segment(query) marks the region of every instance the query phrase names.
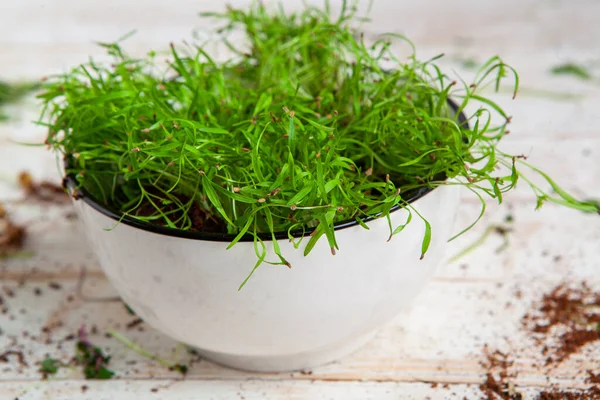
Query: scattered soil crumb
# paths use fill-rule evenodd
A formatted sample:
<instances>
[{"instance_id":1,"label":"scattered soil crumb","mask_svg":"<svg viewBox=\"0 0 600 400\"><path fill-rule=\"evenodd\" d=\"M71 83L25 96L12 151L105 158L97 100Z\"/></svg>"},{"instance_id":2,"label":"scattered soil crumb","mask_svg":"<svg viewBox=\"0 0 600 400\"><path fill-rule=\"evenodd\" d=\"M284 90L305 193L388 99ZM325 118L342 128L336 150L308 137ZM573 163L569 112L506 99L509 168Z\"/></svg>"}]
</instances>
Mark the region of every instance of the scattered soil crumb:
<instances>
[{"instance_id":1,"label":"scattered soil crumb","mask_svg":"<svg viewBox=\"0 0 600 400\"><path fill-rule=\"evenodd\" d=\"M126 328L128 329L132 329L139 325L143 323L143 320L139 318L137 318L132 321L126 324Z\"/></svg>"},{"instance_id":2,"label":"scattered soil crumb","mask_svg":"<svg viewBox=\"0 0 600 400\"><path fill-rule=\"evenodd\" d=\"M523 297L523 293L521 289L517 289L514 293L515 298L519 300L521 300Z\"/></svg>"},{"instance_id":3,"label":"scattered soil crumb","mask_svg":"<svg viewBox=\"0 0 600 400\"><path fill-rule=\"evenodd\" d=\"M595 374L591 371L588 370L587 372L588 376L585 381L587 383L596 384L600 384L600 372L596 374Z\"/></svg>"},{"instance_id":4,"label":"scattered soil crumb","mask_svg":"<svg viewBox=\"0 0 600 400\"><path fill-rule=\"evenodd\" d=\"M53 289L54 290L61 290L63 286L58 283L54 282L49 282L51 283L48 283L49 288Z\"/></svg>"},{"instance_id":5,"label":"scattered soil crumb","mask_svg":"<svg viewBox=\"0 0 600 400\"><path fill-rule=\"evenodd\" d=\"M600 399L600 387L596 386L593 386L585 390L578 390L574 391L570 390L563 390L555 388L549 391L543 391L537 395L536 400L595 400Z\"/></svg>"},{"instance_id":6,"label":"scattered soil crumb","mask_svg":"<svg viewBox=\"0 0 600 400\"><path fill-rule=\"evenodd\" d=\"M551 366L556 367L572 355L577 354L588 344L600 341L600 293L595 292L584 282L578 285L562 283L543 296L521 320L523 330L534 340L534 346L527 345L527 351L536 350L539 354L540 360L545 359L538 368ZM485 400L508 400L523 399L522 394L518 392L514 380L517 376L513 366L514 362L509 355L498 350L491 352L485 345L483 351L486 360L482 364L486 370L485 381L479 386ZM543 400L600 399L600 371L588 370L585 382L591 386L586 389L566 389L554 388L541 391L534 399ZM522 295L520 290L515 292L515 298L520 299ZM513 350L519 353L526 349L517 349Z\"/></svg>"},{"instance_id":7,"label":"scattered soil crumb","mask_svg":"<svg viewBox=\"0 0 600 400\"><path fill-rule=\"evenodd\" d=\"M569 286L564 283L557 286L550 292L544 295L541 300L530 313L523 317L522 324L542 347L542 352L546 357L546 365L556 365L567 359L573 354L578 353L580 349L589 344L600 340L600 293L594 293L585 282L576 287Z\"/></svg>"},{"instance_id":8,"label":"scattered soil crumb","mask_svg":"<svg viewBox=\"0 0 600 400\"><path fill-rule=\"evenodd\" d=\"M0 258L9 257L17 253L23 247L26 237L26 231L25 227L13 223L2 204L0 204Z\"/></svg>"},{"instance_id":9,"label":"scattered soil crumb","mask_svg":"<svg viewBox=\"0 0 600 400\"><path fill-rule=\"evenodd\" d=\"M20 366L25 367L29 366L25 360L25 357L23 353L24 352L13 350L8 350L1 354L0 355L0 362L4 362L7 363L9 362L9 356L15 356Z\"/></svg>"},{"instance_id":10,"label":"scattered soil crumb","mask_svg":"<svg viewBox=\"0 0 600 400\"><path fill-rule=\"evenodd\" d=\"M26 199L50 203L58 203L60 204L69 202L69 198L62 186L56 184L48 181L35 182L29 173L25 171L18 174L18 181L21 188L25 191Z\"/></svg>"},{"instance_id":11,"label":"scattered soil crumb","mask_svg":"<svg viewBox=\"0 0 600 400\"><path fill-rule=\"evenodd\" d=\"M506 400L519 400L523 399L522 394L516 390L516 386L513 381L518 374L509 372L514 363L510 358L509 354L503 353L498 350L491 352L486 344L483 350L485 356L485 360L482 364L487 371L486 378L479 388L484 395L483 399L488 400L495 400L499 399Z\"/></svg>"},{"instance_id":12,"label":"scattered soil crumb","mask_svg":"<svg viewBox=\"0 0 600 400\"><path fill-rule=\"evenodd\" d=\"M84 393L88 390L88 386L87 385L83 385L82 387L81 385L81 392Z\"/></svg>"}]
</instances>

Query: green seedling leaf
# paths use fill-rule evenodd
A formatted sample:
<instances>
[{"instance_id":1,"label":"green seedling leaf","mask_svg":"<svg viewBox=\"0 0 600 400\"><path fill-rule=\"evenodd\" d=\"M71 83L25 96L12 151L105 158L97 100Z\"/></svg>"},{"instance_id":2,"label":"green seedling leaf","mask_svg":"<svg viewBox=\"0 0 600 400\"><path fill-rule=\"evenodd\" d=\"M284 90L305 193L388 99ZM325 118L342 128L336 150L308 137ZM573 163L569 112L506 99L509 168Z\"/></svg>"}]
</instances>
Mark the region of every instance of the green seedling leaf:
<instances>
[{"instance_id":1,"label":"green seedling leaf","mask_svg":"<svg viewBox=\"0 0 600 400\"><path fill-rule=\"evenodd\" d=\"M557 65L551 68L550 72L554 75L565 75L574 77L583 80L588 80L592 79L592 75L589 70L585 67L581 65L573 63L566 63L564 64Z\"/></svg>"}]
</instances>

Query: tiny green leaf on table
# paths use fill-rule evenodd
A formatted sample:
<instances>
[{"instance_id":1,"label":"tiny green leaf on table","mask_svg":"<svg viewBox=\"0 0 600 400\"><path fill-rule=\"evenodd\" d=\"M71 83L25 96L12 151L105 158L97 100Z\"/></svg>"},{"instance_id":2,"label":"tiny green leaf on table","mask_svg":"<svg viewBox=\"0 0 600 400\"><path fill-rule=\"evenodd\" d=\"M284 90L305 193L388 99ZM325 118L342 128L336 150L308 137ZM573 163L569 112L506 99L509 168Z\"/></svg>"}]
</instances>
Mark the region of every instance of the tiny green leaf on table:
<instances>
[{"instance_id":1,"label":"tiny green leaf on table","mask_svg":"<svg viewBox=\"0 0 600 400\"><path fill-rule=\"evenodd\" d=\"M50 375L57 373L62 364L59 360L48 357L41 362L39 371L45 376Z\"/></svg>"},{"instance_id":2,"label":"tiny green leaf on table","mask_svg":"<svg viewBox=\"0 0 600 400\"><path fill-rule=\"evenodd\" d=\"M6 105L7 105L19 102L24 96L32 92L40 87L40 83L12 83L0 81L0 121L9 119L8 115L2 112L1 108Z\"/></svg>"},{"instance_id":3,"label":"tiny green leaf on table","mask_svg":"<svg viewBox=\"0 0 600 400\"><path fill-rule=\"evenodd\" d=\"M84 325L79 330L78 335L79 339L76 344L76 354L74 358L75 364L83 367L83 371L86 379L98 379L103 380L110 379L116 374L107 367L112 357L105 355L102 349L93 345L88 340Z\"/></svg>"},{"instance_id":4,"label":"tiny green leaf on table","mask_svg":"<svg viewBox=\"0 0 600 400\"><path fill-rule=\"evenodd\" d=\"M79 341L77 344L77 350L76 361L78 365L84 366L84 374L87 379L110 379L115 373L106 367L110 361L110 357L105 355L100 347L93 346L88 343Z\"/></svg>"},{"instance_id":5,"label":"tiny green leaf on table","mask_svg":"<svg viewBox=\"0 0 600 400\"><path fill-rule=\"evenodd\" d=\"M90 343L83 325L78 332L78 339L75 345L75 355L69 363L62 362L62 361L48 356L40 362L39 371L42 375L44 379L51 375L55 375L61 368L67 368L72 369L76 367L82 367L82 371L86 379L95 379L102 380L111 379L116 373L108 368L111 357L104 354L104 352L101 348Z\"/></svg>"},{"instance_id":6,"label":"tiny green leaf on table","mask_svg":"<svg viewBox=\"0 0 600 400\"><path fill-rule=\"evenodd\" d=\"M588 80L592 79L592 75L588 68L582 65L577 64L573 63L565 63L552 67L550 71L554 75L563 75L572 76L582 80Z\"/></svg>"},{"instance_id":7,"label":"tiny green leaf on table","mask_svg":"<svg viewBox=\"0 0 600 400\"><path fill-rule=\"evenodd\" d=\"M170 367L170 369L171 369L178 372L183 375L186 375L188 371L188 366L183 364L176 364Z\"/></svg>"}]
</instances>

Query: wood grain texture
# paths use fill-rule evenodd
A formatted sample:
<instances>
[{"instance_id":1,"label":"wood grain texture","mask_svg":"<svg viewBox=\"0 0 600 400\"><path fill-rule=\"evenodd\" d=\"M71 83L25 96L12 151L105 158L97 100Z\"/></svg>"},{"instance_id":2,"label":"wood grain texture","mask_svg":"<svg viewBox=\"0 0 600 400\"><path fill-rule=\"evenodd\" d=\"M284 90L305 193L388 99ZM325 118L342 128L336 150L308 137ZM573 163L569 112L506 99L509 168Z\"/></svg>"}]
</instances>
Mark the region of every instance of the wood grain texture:
<instances>
[{"instance_id":1,"label":"wood grain texture","mask_svg":"<svg viewBox=\"0 0 600 400\"><path fill-rule=\"evenodd\" d=\"M202 360L193 364L185 380L157 364L138 356L104 335L105 329L116 329L166 359L189 361L193 356L177 353L178 344L142 324L133 329L125 328L133 319L119 302L93 302L80 300L75 291L82 266L89 272L83 291L88 296L107 298L115 296L88 247L76 221L65 219L71 207L22 203L15 182L16 172L27 168L38 179L58 179L54 157L43 148L19 147L14 141L35 142L44 137L44 130L31 124L36 117L35 100L13 108L14 120L0 126L0 199L16 219L31 226L27 248L35 252L31 258L0 260L0 287L14 290L14 297L3 296L8 312L0 315L0 349L22 349L29 365L26 369L15 362L0 363L0 398L39 399L319 399L479 399L478 385L484 377L482 346L509 351L515 359L516 382L528 399L552 383L571 388L585 387L583 370L598 367L599 346L590 346L555 369L544 368L542 355L521 327L521 318L535 300L561 280L585 281L599 289L600 223L597 218L549 205L534 212L535 200L522 184L503 206L490 205L487 217L472 231L450 244L448 257L457 254L492 225L501 222L508 213L514 217L507 250L497 252L503 239L494 234L481 246L458 261L441 265L434 279L417 300L362 349L343 360L303 374L253 374L230 370ZM499 53L521 72L523 89L515 102L505 93L496 97L513 115L512 133L502 146L505 150L529 155L531 160L580 197L600 197L600 128L597 109L600 99L600 84L549 75L549 67L568 61L595 61L600 28L594 21L600 13L600 3L594 0L504 1L411 1L375 0L372 12L373 23L364 28L369 36L388 31L405 33L414 40L423 58L446 52L443 65L469 78L474 73L463 66L466 59L481 60ZM134 28L139 32L128 42L127 47L135 55L187 37L193 29L202 29L195 11L221 8L221 4L204 0L144 1L25 0L0 4L0 44L1 78L33 78L60 71L87 59L88 55L103 58L93 41L110 41ZM50 381L42 381L35 364L47 354L67 360L73 353L73 343L66 340L58 350L56 344L77 330L81 323L99 328L92 341L110 350L119 379L107 382L85 382L80 374L65 369ZM478 215L477 201L465 193L462 207L458 211L457 228L470 222ZM289 7L298 7L301 1L285 1ZM62 288L53 290L48 284L57 282Z\"/></svg>"},{"instance_id":2,"label":"wood grain texture","mask_svg":"<svg viewBox=\"0 0 600 400\"><path fill-rule=\"evenodd\" d=\"M153 381L138 381L127 380L116 382L111 386L101 383L85 381L59 382L24 382L0 383L0 395L19 396L19 400L70 400L74 399L89 400L103 400L124 399L139 400L162 399L193 400L255 400L274 399L297 400L328 400L333 399L356 400L422 400L477 399L479 394L476 388L465 385L453 385L446 388L434 387L427 383L414 383L334 382L283 380L278 381L244 380L210 380L199 383L195 381L177 381L157 379ZM526 388L523 393L530 396L540 389L534 388ZM81 389L84 384L88 387L83 394Z\"/></svg>"}]
</instances>

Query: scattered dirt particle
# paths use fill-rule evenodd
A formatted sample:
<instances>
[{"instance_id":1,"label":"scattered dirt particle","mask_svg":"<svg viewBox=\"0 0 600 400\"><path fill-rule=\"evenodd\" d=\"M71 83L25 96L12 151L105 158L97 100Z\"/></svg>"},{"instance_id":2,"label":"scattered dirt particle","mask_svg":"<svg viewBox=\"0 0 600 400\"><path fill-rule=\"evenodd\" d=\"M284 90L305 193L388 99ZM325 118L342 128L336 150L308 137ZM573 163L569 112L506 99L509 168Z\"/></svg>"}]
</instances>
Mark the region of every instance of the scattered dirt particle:
<instances>
[{"instance_id":1,"label":"scattered dirt particle","mask_svg":"<svg viewBox=\"0 0 600 400\"><path fill-rule=\"evenodd\" d=\"M53 289L54 290L61 290L63 286L58 283L54 282L49 282L51 283L48 283L49 288Z\"/></svg>"},{"instance_id":2,"label":"scattered dirt particle","mask_svg":"<svg viewBox=\"0 0 600 400\"><path fill-rule=\"evenodd\" d=\"M584 390L563 390L556 388L549 391L543 391L539 393L535 399L538 400L595 400L600 399L600 387L596 386L593 386L589 388Z\"/></svg>"},{"instance_id":3,"label":"scattered dirt particle","mask_svg":"<svg viewBox=\"0 0 600 400\"><path fill-rule=\"evenodd\" d=\"M596 374L595 374L591 371L588 370L587 372L588 376L585 381L587 383L596 384L600 384L600 372Z\"/></svg>"},{"instance_id":4,"label":"scattered dirt particle","mask_svg":"<svg viewBox=\"0 0 600 400\"><path fill-rule=\"evenodd\" d=\"M25 358L23 352L14 350L8 350L1 354L0 355L0 362L4 362L7 363L10 361L9 358L11 356L15 356L20 366L25 367L29 366L25 360Z\"/></svg>"},{"instance_id":5,"label":"scattered dirt particle","mask_svg":"<svg viewBox=\"0 0 600 400\"><path fill-rule=\"evenodd\" d=\"M87 385L82 385L81 388L81 392L84 393L89 389Z\"/></svg>"},{"instance_id":6,"label":"scattered dirt particle","mask_svg":"<svg viewBox=\"0 0 600 400\"><path fill-rule=\"evenodd\" d=\"M523 298L523 292L519 289L517 289L514 293L515 298L519 300Z\"/></svg>"},{"instance_id":7,"label":"scattered dirt particle","mask_svg":"<svg viewBox=\"0 0 600 400\"><path fill-rule=\"evenodd\" d=\"M143 323L143 320L139 318L137 318L132 321L126 324L126 328L128 329L132 329L139 325Z\"/></svg>"},{"instance_id":8,"label":"scattered dirt particle","mask_svg":"<svg viewBox=\"0 0 600 400\"><path fill-rule=\"evenodd\" d=\"M69 198L63 187L54 183L47 181L35 182L29 173L24 171L19 174L18 178L19 184L26 194L26 199L50 203L56 203L63 204L69 202Z\"/></svg>"},{"instance_id":9,"label":"scattered dirt particle","mask_svg":"<svg viewBox=\"0 0 600 400\"><path fill-rule=\"evenodd\" d=\"M523 397L521 393L517 391L516 386L513 382L517 375L516 373L510 373L515 361L510 360L509 354L501 352L497 350L491 352L486 344L483 349L485 360L482 365L487 371L485 381L481 384L479 388L484 395L483 399L488 400L495 400L499 399L508 400L521 400Z\"/></svg>"},{"instance_id":10,"label":"scattered dirt particle","mask_svg":"<svg viewBox=\"0 0 600 400\"><path fill-rule=\"evenodd\" d=\"M542 347L542 354L546 355L546 365L553 364L558 364L567 359L588 344L600 340L600 293L594 293L585 282L576 287L571 287L564 283L559 285L543 296L541 300L522 320L523 325Z\"/></svg>"},{"instance_id":11,"label":"scattered dirt particle","mask_svg":"<svg viewBox=\"0 0 600 400\"><path fill-rule=\"evenodd\" d=\"M578 352L583 347L590 343L600 340L600 332L595 328L593 329L575 329L567 332L559 336L559 344L555 350L555 356L548 359L552 363L559 363L567 359L570 355Z\"/></svg>"},{"instance_id":12,"label":"scattered dirt particle","mask_svg":"<svg viewBox=\"0 0 600 400\"><path fill-rule=\"evenodd\" d=\"M499 394L503 399L503 390L501 384L499 384L491 373L487 373L486 378L483 384L481 384L479 389L483 392L487 399L494 400L496 399L496 394Z\"/></svg>"},{"instance_id":13,"label":"scattered dirt particle","mask_svg":"<svg viewBox=\"0 0 600 400\"><path fill-rule=\"evenodd\" d=\"M34 288L34 295L37 296L41 296L42 294L42 290L39 288Z\"/></svg>"},{"instance_id":14,"label":"scattered dirt particle","mask_svg":"<svg viewBox=\"0 0 600 400\"><path fill-rule=\"evenodd\" d=\"M13 223L1 203L0 205L0 258L8 257L12 256L20 250L21 250L25 242L26 236L26 228L22 226Z\"/></svg>"},{"instance_id":15,"label":"scattered dirt particle","mask_svg":"<svg viewBox=\"0 0 600 400\"><path fill-rule=\"evenodd\" d=\"M533 346L526 345L527 355L534 351L539 352L539 362L535 363L534 368L544 368L543 373L547 373L547 366L554 368L574 354L578 354L588 344L600 341L600 293L595 292L584 282L577 285L563 283L555 287L534 304L521 320L522 328L533 340ZM514 400L522 398L515 383L516 373L514 362L508 354L498 351L490 352L486 344L483 351L486 360L481 364L486 370L485 380L479 387L485 400ZM543 390L534 398L541 400L600 399L600 371L587 371L585 383L592 385L586 389L568 390L557 388ZM521 354L526 348L516 348L510 352ZM521 290L516 290L514 296L518 299L522 298Z\"/></svg>"}]
</instances>

